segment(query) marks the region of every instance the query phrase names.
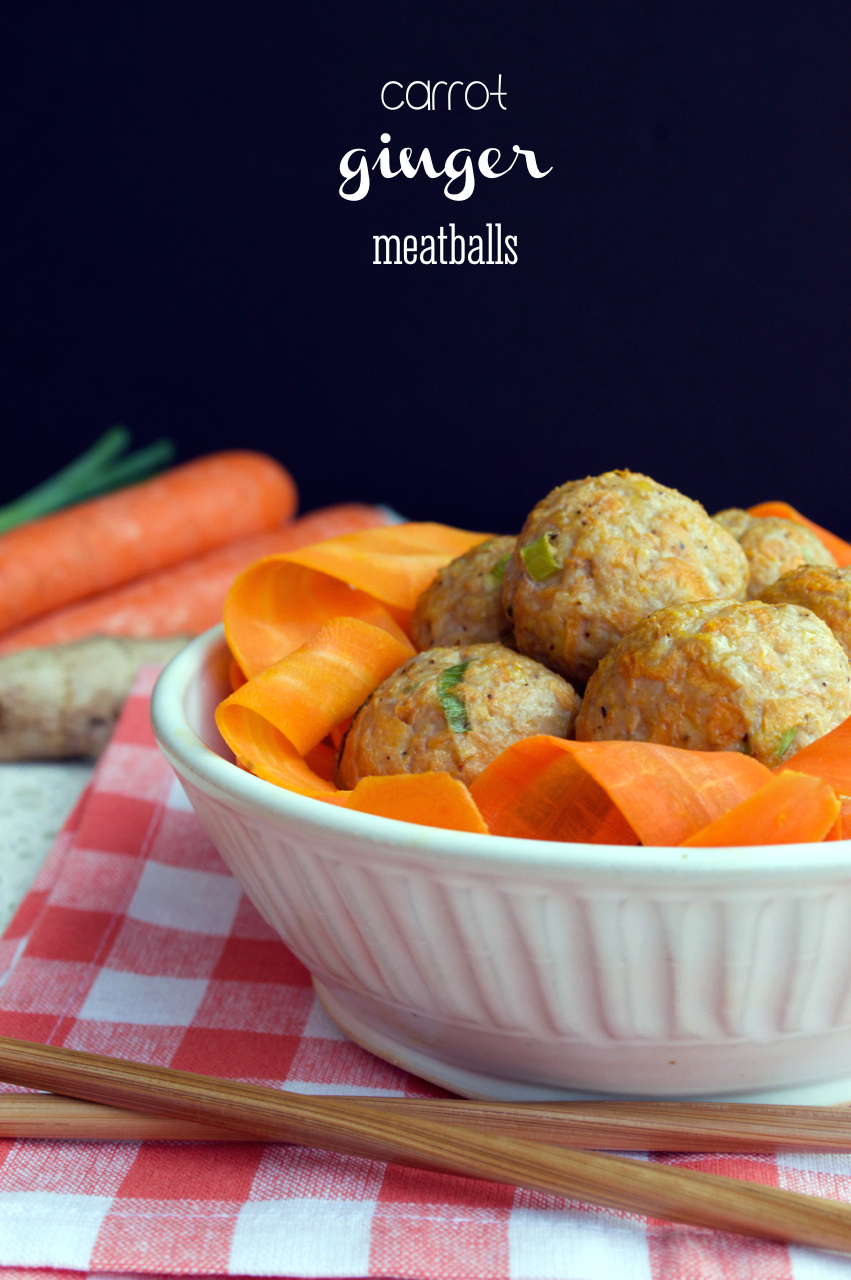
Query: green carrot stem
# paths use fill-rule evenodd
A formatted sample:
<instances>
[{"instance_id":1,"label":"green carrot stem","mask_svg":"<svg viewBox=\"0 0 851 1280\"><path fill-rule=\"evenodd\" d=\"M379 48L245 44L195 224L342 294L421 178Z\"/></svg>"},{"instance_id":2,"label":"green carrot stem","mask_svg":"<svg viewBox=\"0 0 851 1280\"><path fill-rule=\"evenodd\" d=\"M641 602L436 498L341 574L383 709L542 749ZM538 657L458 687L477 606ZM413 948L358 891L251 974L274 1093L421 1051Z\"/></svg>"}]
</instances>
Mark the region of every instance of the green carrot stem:
<instances>
[{"instance_id":1,"label":"green carrot stem","mask_svg":"<svg viewBox=\"0 0 851 1280\"><path fill-rule=\"evenodd\" d=\"M136 481L167 465L175 453L172 441L162 440L122 458L131 441L130 433L126 427L117 425L108 430L76 460L17 499L0 509L0 532L86 499Z\"/></svg>"},{"instance_id":2,"label":"green carrot stem","mask_svg":"<svg viewBox=\"0 0 851 1280\"><path fill-rule=\"evenodd\" d=\"M148 476L168 465L174 457L175 447L170 439L162 439L119 460L115 465L105 469L100 478L80 497L92 497L135 482Z\"/></svg>"},{"instance_id":3,"label":"green carrot stem","mask_svg":"<svg viewBox=\"0 0 851 1280\"><path fill-rule=\"evenodd\" d=\"M131 435L124 426L116 426L109 429L87 450L78 458L67 466L17 499L0 509L0 531L47 513L72 500L66 495L73 494L128 447Z\"/></svg>"}]
</instances>

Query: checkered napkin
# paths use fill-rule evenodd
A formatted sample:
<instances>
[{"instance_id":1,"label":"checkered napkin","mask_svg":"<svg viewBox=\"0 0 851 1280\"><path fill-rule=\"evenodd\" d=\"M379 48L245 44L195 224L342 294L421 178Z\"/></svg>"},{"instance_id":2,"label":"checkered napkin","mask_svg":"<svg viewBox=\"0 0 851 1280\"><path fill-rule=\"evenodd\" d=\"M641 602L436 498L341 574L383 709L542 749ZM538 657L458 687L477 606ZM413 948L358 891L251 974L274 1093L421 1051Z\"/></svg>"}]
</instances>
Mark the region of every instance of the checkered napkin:
<instances>
[{"instance_id":1,"label":"checkered napkin","mask_svg":"<svg viewBox=\"0 0 851 1280\"><path fill-rule=\"evenodd\" d=\"M87 1273L376 1277L415 1277L424 1280L645 1280L746 1280L851 1278L851 1260L599 1210L550 1196L280 1144L242 1143L5 1141L0 1141L0 1280L45 1280L59 1269ZM0 1034L314 1093L423 1096L440 1092L347 1042L315 1001L307 972L257 915L211 845L150 736L147 705L154 673L140 679L89 790L61 834L42 872L0 944ZM851 1201L851 1157L660 1157L674 1163Z\"/></svg>"}]
</instances>

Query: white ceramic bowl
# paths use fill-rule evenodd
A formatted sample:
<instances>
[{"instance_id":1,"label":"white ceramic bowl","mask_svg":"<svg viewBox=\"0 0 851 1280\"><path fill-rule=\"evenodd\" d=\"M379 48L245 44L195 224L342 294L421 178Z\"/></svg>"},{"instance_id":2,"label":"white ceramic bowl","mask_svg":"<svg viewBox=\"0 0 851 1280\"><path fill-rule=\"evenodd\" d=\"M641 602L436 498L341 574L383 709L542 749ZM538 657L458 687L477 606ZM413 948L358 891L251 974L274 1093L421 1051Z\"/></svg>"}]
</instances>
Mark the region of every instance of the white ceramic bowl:
<instances>
[{"instance_id":1,"label":"white ceramic bowl","mask_svg":"<svg viewBox=\"0 0 851 1280\"><path fill-rule=\"evenodd\" d=\"M519 840L434 829L351 812L286 792L237 768L215 728L213 710L226 691L227 655L220 627L200 637L172 661L156 686L151 711L156 736L215 845L257 908L312 973L318 994L332 1017L352 1038L390 1060L468 1096L530 1099L606 1095L697 1097L718 1094L779 1100L851 1100L851 844L851 842L716 850L593 846ZM799 1086L833 1080L814 1090Z\"/></svg>"}]
</instances>

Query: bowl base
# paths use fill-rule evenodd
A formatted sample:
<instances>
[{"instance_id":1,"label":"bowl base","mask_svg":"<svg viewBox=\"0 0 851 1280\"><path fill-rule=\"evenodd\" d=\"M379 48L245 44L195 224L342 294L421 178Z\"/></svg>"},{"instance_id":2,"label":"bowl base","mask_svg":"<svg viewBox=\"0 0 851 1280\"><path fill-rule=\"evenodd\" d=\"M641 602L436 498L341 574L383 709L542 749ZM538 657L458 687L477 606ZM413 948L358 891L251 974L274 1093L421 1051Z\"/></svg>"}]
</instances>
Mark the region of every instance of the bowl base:
<instances>
[{"instance_id":1,"label":"bowl base","mask_svg":"<svg viewBox=\"0 0 851 1280\"><path fill-rule=\"evenodd\" d=\"M663 1100L657 1095L598 1093L579 1089L567 1089L521 1082L474 1072L447 1063L376 1030L359 1017L314 977L313 984L318 999L330 1017L350 1039L375 1055L421 1078L463 1097L480 1100L544 1102L643 1099L657 1101ZM851 1075L831 1080L757 1090L678 1096L678 1101L731 1102L810 1106L851 1105Z\"/></svg>"}]
</instances>

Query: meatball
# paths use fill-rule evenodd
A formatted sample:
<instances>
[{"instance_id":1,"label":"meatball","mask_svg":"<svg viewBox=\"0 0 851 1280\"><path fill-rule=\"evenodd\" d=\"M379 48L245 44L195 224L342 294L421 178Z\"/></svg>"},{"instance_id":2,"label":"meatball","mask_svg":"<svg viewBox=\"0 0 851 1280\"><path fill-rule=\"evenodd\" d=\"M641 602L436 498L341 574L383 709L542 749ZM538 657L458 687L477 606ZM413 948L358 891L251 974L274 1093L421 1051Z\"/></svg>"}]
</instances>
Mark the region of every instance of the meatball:
<instances>
[{"instance_id":1,"label":"meatball","mask_svg":"<svg viewBox=\"0 0 851 1280\"><path fill-rule=\"evenodd\" d=\"M712 518L729 532L735 538L739 540L743 532L747 529L754 519L746 510L738 508L728 508L715 514Z\"/></svg>"},{"instance_id":2,"label":"meatball","mask_svg":"<svg viewBox=\"0 0 851 1280\"><path fill-rule=\"evenodd\" d=\"M851 567L841 568L803 565L783 575L761 593L760 600L770 604L793 604L809 609L824 621L851 660Z\"/></svg>"},{"instance_id":3,"label":"meatball","mask_svg":"<svg viewBox=\"0 0 851 1280\"><path fill-rule=\"evenodd\" d=\"M534 508L525 524L505 573L504 596L507 612L513 620L518 651L543 662L570 680L586 681L606 653L643 618L668 605L708 598L744 598L748 565L736 539L710 518L700 504L640 474L617 471L560 486Z\"/></svg>"},{"instance_id":4,"label":"meatball","mask_svg":"<svg viewBox=\"0 0 851 1280\"><path fill-rule=\"evenodd\" d=\"M663 609L643 622L605 657L588 684L576 728L576 738L586 741L612 739L648 741L698 750L733 750L746 752L768 766L774 766L841 723L851 712L851 664L827 626L809 610L795 605L771 605L760 602L706 601Z\"/></svg>"},{"instance_id":5,"label":"meatball","mask_svg":"<svg viewBox=\"0 0 851 1280\"><path fill-rule=\"evenodd\" d=\"M806 527L795 522L777 517L751 518L751 523L740 536L739 541L748 561L750 574L748 589L748 598L761 597L763 591L792 569L805 564L836 567L836 561L815 533Z\"/></svg>"},{"instance_id":6,"label":"meatball","mask_svg":"<svg viewBox=\"0 0 851 1280\"><path fill-rule=\"evenodd\" d=\"M411 620L411 635L417 649L510 640L512 628L503 608L502 585L505 567L516 543L515 537L497 537L474 547L439 571L435 579L419 598Z\"/></svg>"},{"instance_id":7,"label":"meatball","mask_svg":"<svg viewBox=\"0 0 851 1280\"><path fill-rule=\"evenodd\" d=\"M468 784L505 748L524 737L542 733L571 738L580 701L569 683L542 666L495 643L430 649L408 660L382 684L358 712L344 742L336 772L339 786L352 789L360 777L408 772L445 771Z\"/></svg>"}]
</instances>

